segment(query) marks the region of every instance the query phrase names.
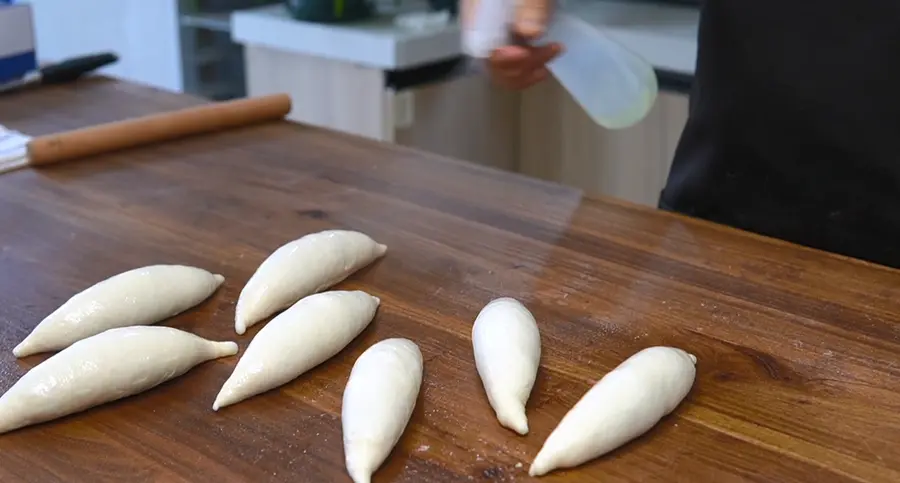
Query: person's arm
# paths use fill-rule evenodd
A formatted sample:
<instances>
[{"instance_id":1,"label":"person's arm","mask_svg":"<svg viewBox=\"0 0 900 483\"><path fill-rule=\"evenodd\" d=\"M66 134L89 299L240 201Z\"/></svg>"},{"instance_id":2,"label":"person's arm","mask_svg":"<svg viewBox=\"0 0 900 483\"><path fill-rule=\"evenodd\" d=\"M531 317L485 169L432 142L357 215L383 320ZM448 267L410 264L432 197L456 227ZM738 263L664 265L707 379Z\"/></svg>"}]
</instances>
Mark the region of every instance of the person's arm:
<instances>
[{"instance_id":1,"label":"person's arm","mask_svg":"<svg viewBox=\"0 0 900 483\"><path fill-rule=\"evenodd\" d=\"M529 87L546 78L550 74L545 65L562 52L562 46L556 43L537 45L531 43L544 35L554 0L518 0L511 34L512 44L496 49L486 61L487 72L494 82L508 89L519 90ZM472 21L480 1L502 1L500 0L462 0L460 16L464 28Z\"/></svg>"}]
</instances>

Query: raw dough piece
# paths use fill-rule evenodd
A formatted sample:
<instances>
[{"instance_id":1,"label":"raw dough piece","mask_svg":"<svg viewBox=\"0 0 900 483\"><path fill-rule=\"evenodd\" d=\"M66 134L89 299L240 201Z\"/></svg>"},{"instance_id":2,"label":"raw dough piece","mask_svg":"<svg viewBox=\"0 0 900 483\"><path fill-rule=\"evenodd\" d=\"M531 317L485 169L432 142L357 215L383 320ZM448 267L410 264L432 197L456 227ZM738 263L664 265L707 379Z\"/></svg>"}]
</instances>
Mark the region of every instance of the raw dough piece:
<instances>
[{"instance_id":1,"label":"raw dough piece","mask_svg":"<svg viewBox=\"0 0 900 483\"><path fill-rule=\"evenodd\" d=\"M372 475L381 465L397 443L404 431L412 414L421 385L423 373L423 358L418 346L410 340L399 338L381 340L359 356L352 369L343 394L342 411L342 428L346 468L354 483L370 483Z\"/></svg>"},{"instance_id":2,"label":"raw dough piece","mask_svg":"<svg viewBox=\"0 0 900 483\"><path fill-rule=\"evenodd\" d=\"M222 387L213 405L213 410L217 410L287 383L329 359L342 350L367 327L372 320L380 303L380 299L362 291L328 291L307 296L274 318L257 333L242 356L232 374Z\"/></svg>"},{"instance_id":3,"label":"raw dough piece","mask_svg":"<svg viewBox=\"0 0 900 483\"><path fill-rule=\"evenodd\" d=\"M530 468L529 476L540 476L559 468L571 468L607 453L636 438L650 429L662 418L672 412L686 396L692 387L696 372L696 357L680 349L660 346L645 349L630 357L601 379L576 403L546 440Z\"/></svg>"},{"instance_id":4,"label":"raw dough piece","mask_svg":"<svg viewBox=\"0 0 900 483\"><path fill-rule=\"evenodd\" d=\"M0 398L0 434L30 425L52 420L145 391L185 373L196 365L209 360L236 354L239 348L235 342L216 342L207 340L185 331L163 326L135 326L111 329L75 343L30 370Z\"/></svg>"},{"instance_id":5,"label":"raw dough piece","mask_svg":"<svg viewBox=\"0 0 900 483\"><path fill-rule=\"evenodd\" d=\"M477 371L483 383L489 401L501 425L523 435L528 434L528 423L525 410L525 406L534 384L541 356L541 344L539 331L534 318L527 308L515 299L504 297L489 302L477 316L472 329L472 340Z\"/></svg>"},{"instance_id":6,"label":"raw dough piece","mask_svg":"<svg viewBox=\"0 0 900 483\"><path fill-rule=\"evenodd\" d=\"M236 306L235 327L236 334L244 334L246 329L278 311L290 306L305 296L322 291L342 281L355 272L370 264L385 254L388 247L377 242L361 232L342 230L327 230L310 234L286 244L276 250L261 264L242 291Z\"/></svg>"},{"instance_id":7,"label":"raw dough piece","mask_svg":"<svg viewBox=\"0 0 900 483\"><path fill-rule=\"evenodd\" d=\"M95 335L112 328L139 325L151 325L178 314L199 304L212 295L224 281L224 277L199 268L179 265L154 265L127 271L104 280L75 295L37 325L23 341L12 350L15 357L24 357L43 352L60 350L79 340Z\"/></svg>"}]
</instances>

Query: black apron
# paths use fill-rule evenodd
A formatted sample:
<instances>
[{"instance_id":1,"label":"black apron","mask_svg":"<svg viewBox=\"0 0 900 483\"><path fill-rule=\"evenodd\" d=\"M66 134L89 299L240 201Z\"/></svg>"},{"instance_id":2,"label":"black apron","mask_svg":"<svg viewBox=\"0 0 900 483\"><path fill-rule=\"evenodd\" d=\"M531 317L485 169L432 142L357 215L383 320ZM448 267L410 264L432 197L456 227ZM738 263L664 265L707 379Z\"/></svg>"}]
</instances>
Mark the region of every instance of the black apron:
<instances>
[{"instance_id":1,"label":"black apron","mask_svg":"<svg viewBox=\"0 0 900 483\"><path fill-rule=\"evenodd\" d=\"M690 102L690 112L659 207L797 243L900 268L900 0L819 0L708 0L701 10L697 69Z\"/></svg>"}]
</instances>

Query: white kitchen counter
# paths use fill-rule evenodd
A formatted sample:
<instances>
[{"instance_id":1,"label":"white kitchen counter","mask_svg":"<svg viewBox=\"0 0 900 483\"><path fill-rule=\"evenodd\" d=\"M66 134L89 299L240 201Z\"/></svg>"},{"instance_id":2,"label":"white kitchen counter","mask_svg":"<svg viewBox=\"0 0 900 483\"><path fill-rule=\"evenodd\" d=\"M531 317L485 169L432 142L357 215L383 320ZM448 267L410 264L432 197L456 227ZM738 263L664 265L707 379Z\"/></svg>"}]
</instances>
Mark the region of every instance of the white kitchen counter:
<instances>
[{"instance_id":1,"label":"white kitchen counter","mask_svg":"<svg viewBox=\"0 0 900 483\"><path fill-rule=\"evenodd\" d=\"M456 23L438 28L422 31L410 31L395 26L391 18L383 17L370 20L345 24L321 24L294 20L282 4L239 11L232 14L232 37L237 43L254 45L336 61L340 61L382 70L392 70L408 68L460 56L460 32Z\"/></svg>"},{"instance_id":2,"label":"white kitchen counter","mask_svg":"<svg viewBox=\"0 0 900 483\"><path fill-rule=\"evenodd\" d=\"M455 24L419 32L405 30L395 26L389 17L341 25L331 25L303 22L292 19L281 4L236 12L232 17L232 35L236 42L264 47L385 70L402 69L462 56L459 27ZM697 8L608 0L569 0L564 9L602 29L611 37L645 58L656 68L683 74L693 74L696 57L696 39L699 14Z\"/></svg>"}]
</instances>

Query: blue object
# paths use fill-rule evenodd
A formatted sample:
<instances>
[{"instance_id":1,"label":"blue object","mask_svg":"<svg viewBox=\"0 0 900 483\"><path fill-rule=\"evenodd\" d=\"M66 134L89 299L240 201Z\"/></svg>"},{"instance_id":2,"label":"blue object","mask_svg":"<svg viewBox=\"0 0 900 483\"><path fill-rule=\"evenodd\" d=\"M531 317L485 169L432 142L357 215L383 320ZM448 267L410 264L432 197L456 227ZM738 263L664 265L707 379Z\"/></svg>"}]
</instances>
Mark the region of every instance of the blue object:
<instances>
[{"instance_id":1,"label":"blue object","mask_svg":"<svg viewBox=\"0 0 900 483\"><path fill-rule=\"evenodd\" d=\"M16 80L37 69L37 64L31 5L5 0L0 0L0 84Z\"/></svg>"},{"instance_id":2,"label":"blue object","mask_svg":"<svg viewBox=\"0 0 900 483\"><path fill-rule=\"evenodd\" d=\"M18 79L37 68L37 61L35 52L32 51L8 57L0 58L0 83L3 83Z\"/></svg>"}]
</instances>

